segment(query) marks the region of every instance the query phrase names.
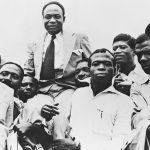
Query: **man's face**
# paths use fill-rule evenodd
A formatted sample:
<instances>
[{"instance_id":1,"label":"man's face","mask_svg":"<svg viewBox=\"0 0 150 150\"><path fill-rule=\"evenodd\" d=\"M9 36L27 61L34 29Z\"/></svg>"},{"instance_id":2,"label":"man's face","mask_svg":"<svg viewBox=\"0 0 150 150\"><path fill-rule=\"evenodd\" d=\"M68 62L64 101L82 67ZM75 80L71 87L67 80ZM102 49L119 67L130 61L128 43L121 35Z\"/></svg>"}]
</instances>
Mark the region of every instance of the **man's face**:
<instances>
[{"instance_id":1,"label":"man's face","mask_svg":"<svg viewBox=\"0 0 150 150\"><path fill-rule=\"evenodd\" d=\"M56 34L62 31L63 24L65 19L63 15L62 9L57 5L56 4L52 4L48 6L47 6L44 11L43 14L43 19L45 28L48 32L48 33L52 35L55 34Z\"/></svg>"},{"instance_id":2,"label":"man's face","mask_svg":"<svg viewBox=\"0 0 150 150\"><path fill-rule=\"evenodd\" d=\"M95 82L99 81L97 82L101 81L105 83L106 82L111 82L112 79L114 75L113 57L108 53L107 52L105 53L98 53L94 54L91 58L91 64L90 71L92 80L97 81Z\"/></svg>"},{"instance_id":3,"label":"man's face","mask_svg":"<svg viewBox=\"0 0 150 150\"><path fill-rule=\"evenodd\" d=\"M26 100L33 97L36 93L38 86L37 88L37 84L33 78L28 76L25 76L22 81L21 87L20 87L19 91L19 95L20 99L26 99Z\"/></svg>"},{"instance_id":4,"label":"man's face","mask_svg":"<svg viewBox=\"0 0 150 150\"><path fill-rule=\"evenodd\" d=\"M141 66L143 69L145 73L150 74L150 40L146 40L148 41L144 41L144 42L140 44L136 44L136 51L139 63L141 64Z\"/></svg>"},{"instance_id":5,"label":"man's face","mask_svg":"<svg viewBox=\"0 0 150 150\"><path fill-rule=\"evenodd\" d=\"M15 90L16 90L20 87L22 79L22 73L19 67L14 64L7 64L3 66L2 67L0 70L0 82L2 82L9 86Z\"/></svg>"},{"instance_id":6,"label":"man's face","mask_svg":"<svg viewBox=\"0 0 150 150\"><path fill-rule=\"evenodd\" d=\"M115 59L117 64L125 64L129 62L133 61L134 57L134 50L130 48L130 46L126 43L128 42L122 41L118 41L114 43L113 46L114 53Z\"/></svg>"},{"instance_id":7,"label":"man's face","mask_svg":"<svg viewBox=\"0 0 150 150\"><path fill-rule=\"evenodd\" d=\"M80 62L76 67L75 73L77 74L75 76L76 80L83 80L88 77L89 77L89 71L88 62L84 61L85 62Z\"/></svg>"}]
</instances>

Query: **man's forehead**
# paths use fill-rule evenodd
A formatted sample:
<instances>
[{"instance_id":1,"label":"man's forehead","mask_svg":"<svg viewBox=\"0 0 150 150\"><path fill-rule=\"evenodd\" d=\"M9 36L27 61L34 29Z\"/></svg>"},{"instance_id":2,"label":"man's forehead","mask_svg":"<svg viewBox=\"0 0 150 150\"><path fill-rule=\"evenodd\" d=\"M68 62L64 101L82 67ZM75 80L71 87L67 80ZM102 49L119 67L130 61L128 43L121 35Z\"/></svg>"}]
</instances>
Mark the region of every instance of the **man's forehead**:
<instances>
[{"instance_id":1,"label":"man's forehead","mask_svg":"<svg viewBox=\"0 0 150 150\"><path fill-rule=\"evenodd\" d=\"M124 45L128 45L127 42L128 41L117 41L113 43L113 46Z\"/></svg>"},{"instance_id":2,"label":"man's forehead","mask_svg":"<svg viewBox=\"0 0 150 150\"><path fill-rule=\"evenodd\" d=\"M95 53L91 58L92 61L99 60L106 60L109 61L107 60L113 61L114 57L108 52L102 53L104 52L98 52L100 53Z\"/></svg>"},{"instance_id":3,"label":"man's forehead","mask_svg":"<svg viewBox=\"0 0 150 150\"><path fill-rule=\"evenodd\" d=\"M26 82L28 83L31 82L33 83L34 81L32 77L26 76L25 76L22 81L23 83L27 83Z\"/></svg>"},{"instance_id":4,"label":"man's forehead","mask_svg":"<svg viewBox=\"0 0 150 150\"><path fill-rule=\"evenodd\" d=\"M61 13L63 13L62 9L57 5L55 4L51 4L49 5L45 8L44 13L51 12L49 11L54 11L58 12L59 11Z\"/></svg>"},{"instance_id":5,"label":"man's forehead","mask_svg":"<svg viewBox=\"0 0 150 150\"><path fill-rule=\"evenodd\" d=\"M3 71L16 72L14 73L18 72L16 73L21 73L21 71L19 67L14 64L5 64L5 65L1 67L0 72Z\"/></svg>"},{"instance_id":6,"label":"man's forehead","mask_svg":"<svg viewBox=\"0 0 150 150\"><path fill-rule=\"evenodd\" d=\"M150 40L147 40L139 44L136 44L136 48L137 48L150 47Z\"/></svg>"}]
</instances>

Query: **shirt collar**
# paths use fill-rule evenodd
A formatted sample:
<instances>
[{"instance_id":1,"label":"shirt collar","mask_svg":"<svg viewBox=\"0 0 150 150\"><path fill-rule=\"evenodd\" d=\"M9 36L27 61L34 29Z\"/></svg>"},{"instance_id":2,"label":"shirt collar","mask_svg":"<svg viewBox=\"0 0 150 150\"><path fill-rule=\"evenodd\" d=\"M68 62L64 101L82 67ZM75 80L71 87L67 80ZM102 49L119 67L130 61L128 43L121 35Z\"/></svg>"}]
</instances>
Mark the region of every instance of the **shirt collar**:
<instances>
[{"instance_id":1,"label":"shirt collar","mask_svg":"<svg viewBox=\"0 0 150 150\"><path fill-rule=\"evenodd\" d=\"M46 33L44 40L48 40L49 41L51 39L52 35L47 32ZM60 32L56 34L56 38L54 39L58 39L62 37L62 32Z\"/></svg>"},{"instance_id":2,"label":"shirt collar","mask_svg":"<svg viewBox=\"0 0 150 150\"><path fill-rule=\"evenodd\" d=\"M113 85L112 83L112 85L103 91L97 94L95 97L99 95L101 95L105 93L110 93L117 94L117 95L121 93L115 89ZM92 90L91 84L90 82L90 86Z\"/></svg>"}]
</instances>

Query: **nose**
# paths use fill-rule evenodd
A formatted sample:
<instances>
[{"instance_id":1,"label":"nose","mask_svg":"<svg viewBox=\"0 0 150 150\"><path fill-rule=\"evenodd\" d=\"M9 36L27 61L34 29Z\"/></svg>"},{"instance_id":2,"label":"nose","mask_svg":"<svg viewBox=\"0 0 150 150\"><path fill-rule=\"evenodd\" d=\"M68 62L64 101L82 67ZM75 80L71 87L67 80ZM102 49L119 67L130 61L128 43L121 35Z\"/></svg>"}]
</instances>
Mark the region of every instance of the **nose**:
<instances>
[{"instance_id":1,"label":"nose","mask_svg":"<svg viewBox=\"0 0 150 150\"><path fill-rule=\"evenodd\" d=\"M79 80L80 79L83 79L84 77L85 76L83 72L80 72L78 75Z\"/></svg>"},{"instance_id":2,"label":"nose","mask_svg":"<svg viewBox=\"0 0 150 150\"><path fill-rule=\"evenodd\" d=\"M117 48L114 53L114 54L118 54L122 52L121 51L120 47L117 47Z\"/></svg>"},{"instance_id":3,"label":"nose","mask_svg":"<svg viewBox=\"0 0 150 150\"><path fill-rule=\"evenodd\" d=\"M50 17L52 18L48 21L51 23L55 23L56 21L57 20L53 17Z\"/></svg>"},{"instance_id":4,"label":"nose","mask_svg":"<svg viewBox=\"0 0 150 150\"><path fill-rule=\"evenodd\" d=\"M140 62L145 62L147 60L145 55L143 54L140 59Z\"/></svg>"},{"instance_id":5,"label":"nose","mask_svg":"<svg viewBox=\"0 0 150 150\"><path fill-rule=\"evenodd\" d=\"M8 75L3 78L10 81L11 81L11 74L8 74Z\"/></svg>"},{"instance_id":6,"label":"nose","mask_svg":"<svg viewBox=\"0 0 150 150\"><path fill-rule=\"evenodd\" d=\"M100 64L98 69L101 70L105 70L105 65L101 63L102 64Z\"/></svg>"},{"instance_id":7,"label":"nose","mask_svg":"<svg viewBox=\"0 0 150 150\"><path fill-rule=\"evenodd\" d=\"M26 88L27 89L31 89L31 87L29 83Z\"/></svg>"}]
</instances>

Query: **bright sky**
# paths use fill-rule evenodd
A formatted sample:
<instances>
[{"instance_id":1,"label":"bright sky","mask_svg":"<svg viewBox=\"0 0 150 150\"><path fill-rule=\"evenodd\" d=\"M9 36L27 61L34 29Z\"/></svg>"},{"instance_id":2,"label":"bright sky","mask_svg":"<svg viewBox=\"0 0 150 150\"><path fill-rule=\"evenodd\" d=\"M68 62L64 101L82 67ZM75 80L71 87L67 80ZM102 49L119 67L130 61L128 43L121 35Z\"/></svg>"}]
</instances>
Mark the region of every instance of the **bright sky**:
<instances>
[{"instance_id":1,"label":"bright sky","mask_svg":"<svg viewBox=\"0 0 150 150\"><path fill-rule=\"evenodd\" d=\"M150 0L59 0L64 6L66 10L66 21L64 25L67 28L78 31L85 32L89 37L90 42L93 50L104 47L111 49L112 41L114 36L120 33L127 33L132 35L136 37L140 34L143 33L145 28L150 21ZM0 0L0 16L1 20L0 27L0 54L7 60L16 62L23 65L25 57L25 52L27 48L27 43L35 39L44 31L41 13L42 7L44 3L49 0Z\"/></svg>"}]
</instances>

